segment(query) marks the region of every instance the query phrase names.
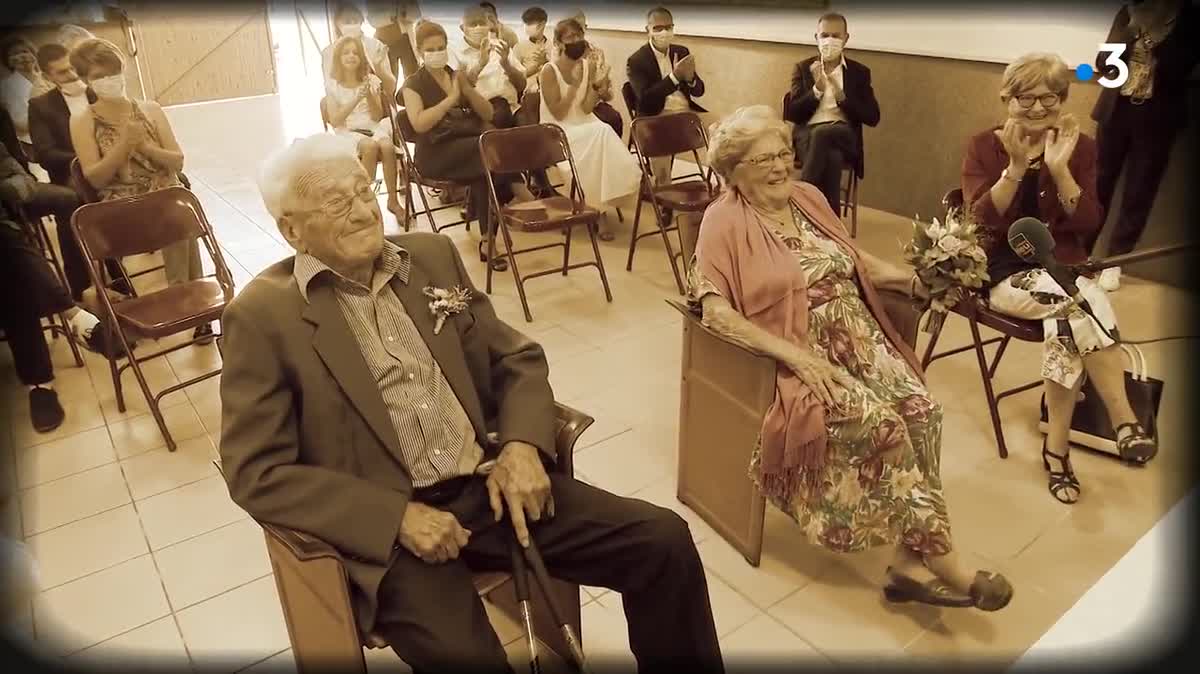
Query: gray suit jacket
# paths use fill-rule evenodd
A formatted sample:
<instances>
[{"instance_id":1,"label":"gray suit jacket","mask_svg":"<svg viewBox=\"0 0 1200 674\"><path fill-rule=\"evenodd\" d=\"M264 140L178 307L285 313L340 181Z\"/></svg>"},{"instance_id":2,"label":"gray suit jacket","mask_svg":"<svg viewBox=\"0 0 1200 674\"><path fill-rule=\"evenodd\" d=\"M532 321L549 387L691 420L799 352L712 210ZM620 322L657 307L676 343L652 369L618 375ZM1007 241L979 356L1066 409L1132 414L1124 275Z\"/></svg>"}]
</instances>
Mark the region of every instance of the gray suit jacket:
<instances>
[{"instance_id":1,"label":"gray suit jacket","mask_svg":"<svg viewBox=\"0 0 1200 674\"><path fill-rule=\"evenodd\" d=\"M221 384L222 422L220 454L231 497L255 519L309 533L336 547L346 558L362 630L374 626L378 586L395 554L410 554L396 547L401 519L414 488L401 460L401 449L384 404L329 284L313 284L306 304L293 275L293 257L270 266L246 286L224 313L224 366ZM506 442L519 439L539 447L548 462L554 462L554 405L545 356L540 346L498 319L487 296L475 289L456 249L446 236L428 233L409 233L390 238L413 256L409 283L393 280L393 288L417 326L470 419L488 459ZM424 287L467 287L473 296L468 309L450 318L437 336ZM499 443L486 441L488 431L499 433Z\"/></svg>"}]
</instances>

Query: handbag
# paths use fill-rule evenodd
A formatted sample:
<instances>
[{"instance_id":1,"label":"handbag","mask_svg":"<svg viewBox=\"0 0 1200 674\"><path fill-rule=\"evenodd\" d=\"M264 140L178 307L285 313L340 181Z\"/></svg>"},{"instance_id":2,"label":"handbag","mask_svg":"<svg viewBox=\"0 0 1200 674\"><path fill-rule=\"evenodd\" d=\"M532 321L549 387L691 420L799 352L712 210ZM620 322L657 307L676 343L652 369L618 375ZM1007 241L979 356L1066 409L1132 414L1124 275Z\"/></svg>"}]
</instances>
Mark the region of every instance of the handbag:
<instances>
[{"instance_id":1,"label":"handbag","mask_svg":"<svg viewBox=\"0 0 1200 674\"><path fill-rule=\"evenodd\" d=\"M483 124L481 119L473 112L460 107L452 107L435 127L429 131L429 142L435 145L443 142L465 137L476 138L483 133Z\"/></svg>"},{"instance_id":2,"label":"handbag","mask_svg":"<svg viewBox=\"0 0 1200 674\"><path fill-rule=\"evenodd\" d=\"M1071 444L1119 457L1113 425L1106 407L1091 381L1085 376L1072 419L1069 438ZM1128 398L1139 423L1150 437L1157 439L1157 418L1163 391L1164 381L1148 376L1144 353L1135 345L1122 344L1121 347L1129 357L1133 371L1125 371L1125 387ZM1044 434L1048 432L1048 418L1044 394L1041 401L1041 413L1038 430Z\"/></svg>"}]
</instances>

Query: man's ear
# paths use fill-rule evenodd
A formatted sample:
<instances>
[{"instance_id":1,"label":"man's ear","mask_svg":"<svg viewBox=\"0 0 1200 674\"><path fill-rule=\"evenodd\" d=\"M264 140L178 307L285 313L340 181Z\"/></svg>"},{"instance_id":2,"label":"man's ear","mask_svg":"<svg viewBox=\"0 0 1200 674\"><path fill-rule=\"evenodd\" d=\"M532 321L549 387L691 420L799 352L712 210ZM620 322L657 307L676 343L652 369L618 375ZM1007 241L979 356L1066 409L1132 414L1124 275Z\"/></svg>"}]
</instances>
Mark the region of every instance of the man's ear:
<instances>
[{"instance_id":1,"label":"man's ear","mask_svg":"<svg viewBox=\"0 0 1200 674\"><path fill-rule=\"evenodd\" d=\"M298 252L306 252L301 239L300 222L292 215L285 214L278 219L278 227L282 235L289 244Z\"/></svg>"}]
</instances>

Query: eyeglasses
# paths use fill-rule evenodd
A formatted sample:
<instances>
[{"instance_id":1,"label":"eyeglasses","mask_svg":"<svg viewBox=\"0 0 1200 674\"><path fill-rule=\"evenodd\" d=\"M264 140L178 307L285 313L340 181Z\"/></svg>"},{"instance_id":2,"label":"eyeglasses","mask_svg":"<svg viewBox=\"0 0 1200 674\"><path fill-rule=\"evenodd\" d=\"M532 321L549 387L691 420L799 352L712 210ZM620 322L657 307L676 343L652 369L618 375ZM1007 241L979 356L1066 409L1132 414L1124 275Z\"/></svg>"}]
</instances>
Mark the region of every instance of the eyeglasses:
<instances>
[{"instance_id":1,"label":"eyeglasses","mask_svg":"<svg viewBox=\"0 0 1200 674\"><path fill-rule=\"evenodd\" d=\"M332 220L343 220L349 217L353 209L355 200L367 203L375 200L375 193L371 183L363 183L356 188L353 195L333 198L316 208L305 210L312 211L319 211Z\"/></svg>"},{"instance_id":2,"label":"eyeglasses","mask_svg":"<svg viewBox=\"0 0 1200 674\"><path fill-rule=\"evenodd\" d=\"M1020 95L1014 97L1020 107L1028 109L1033 107L1035 101L1040 101L1044 108L1050 108L1056 106L1061 99L1059 94L1049 93L1038 96L1030 94Z\"/></svg>"},{"instance_id":3,"label":"eyeglasses","mask_svg":"<svg viewBox=\"0 0 1200 674\"><path fill-rule=\"evenodd\" d=\"M781 160L786 164L790 166L792 163L795 155L791 149L785 149L777 153L767 153L744 159L743 162L747 163L759 168L763 168L769 165L775 160Z\"/></svg>"}]
</instances>

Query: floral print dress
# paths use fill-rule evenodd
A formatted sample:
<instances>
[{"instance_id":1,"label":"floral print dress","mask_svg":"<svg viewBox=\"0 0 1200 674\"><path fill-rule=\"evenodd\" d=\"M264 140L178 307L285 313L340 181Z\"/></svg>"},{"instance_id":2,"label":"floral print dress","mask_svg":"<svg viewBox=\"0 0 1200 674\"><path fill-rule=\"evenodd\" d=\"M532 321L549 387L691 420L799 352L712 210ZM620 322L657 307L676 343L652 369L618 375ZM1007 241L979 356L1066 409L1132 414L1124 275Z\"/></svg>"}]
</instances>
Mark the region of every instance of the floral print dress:
<instances>
[{"instance_id":1,"label":"floral print dress","mask_svg":"<svg viewBox=\"0 0 1200 674\"><path fill-rule=\"evenodd\" d=\"M782 237L808 278L810 348L831 364L850 373L857 383L826 414L829 450L818 488L795 496L791 504L773 503L796 521L810 543L841 552L855 552L883 545L901 544L922 554L939 555L950 551L950 529L939 471L943 411L898 351L892 346L861 297L852 258L834 241L810 223L793 204L794 229ZM698 274L693 261L691 295L694 302L718 290ZM756 445L749 470L752 479L756 477L760 451Z\"/></svg>"}]
</instances>

